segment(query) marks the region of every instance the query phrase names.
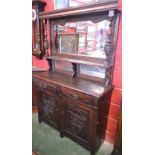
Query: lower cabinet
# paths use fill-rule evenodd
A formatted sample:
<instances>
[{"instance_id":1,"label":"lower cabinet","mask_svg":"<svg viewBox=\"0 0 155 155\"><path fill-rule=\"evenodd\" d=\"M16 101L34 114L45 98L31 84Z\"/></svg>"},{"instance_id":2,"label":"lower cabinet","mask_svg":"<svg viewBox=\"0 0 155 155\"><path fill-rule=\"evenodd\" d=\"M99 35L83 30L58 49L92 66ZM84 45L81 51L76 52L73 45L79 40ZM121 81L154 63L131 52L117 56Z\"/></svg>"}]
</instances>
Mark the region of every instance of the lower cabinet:
<instances>
[{"instance_id":1,"label":"lower cabinet","mask_svg":"<svg viewBox=\"0 0 155 155\"><path fill-rule=\"evenodd\" d=\"M76 89L69 88L62 85L58 85L51 83L45 82L39 79L33 79L33 85L37 91L36 92L37 96L38 108L38 117L40 124L42 121L55 128L60 132L60 136L63 137L64 135L70 138L83 146L91 151L91 155L94 155L97 150L102 143L103 131L103 126L106 124L102 121L101 121L99 116L105 114L104 103L108 104L108 100L110 96L112 89L108 89L105 94L98 98L88 94L81 91L76 91Z\"/></svg>"}]
</instances>

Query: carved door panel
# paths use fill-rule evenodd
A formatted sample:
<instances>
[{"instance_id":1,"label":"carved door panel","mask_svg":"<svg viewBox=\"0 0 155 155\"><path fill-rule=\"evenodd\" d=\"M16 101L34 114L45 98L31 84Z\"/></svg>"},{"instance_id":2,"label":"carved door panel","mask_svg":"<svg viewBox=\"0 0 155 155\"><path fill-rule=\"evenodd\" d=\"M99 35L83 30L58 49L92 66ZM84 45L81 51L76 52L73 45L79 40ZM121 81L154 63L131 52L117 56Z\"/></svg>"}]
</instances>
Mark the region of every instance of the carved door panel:
<instances>
[{"instance_id":1,"label":"carved door panel","mask_svg":"<svg viewBox=\"0 0 155 155\"><path fill-rule=\"evenodd\" d=\"M89 141L89 132L90 134L89 127L89 117L90 113L89 110L84 109L79 106L80 105L74 104L72 103L76 101L70 102L72 101L66 100L64 106L64 134L66 134L72 137L79 142L87 145Z\"/></svg>"},{"instance_id":2,"label":"carved door panel","mask_svg":"<svg viewBox=\"0 0 155 155\"><path fill-rule=\"evenodd\" d=\"M48 123L56 127L57 128L59 128L59 123L60 119L59 114L59 107L58 100L56 96L50 92L50 94L43 92L41 92L40 95L40 107L39 105L40 109L41 119L42 119Z\"/></svg>"}]
</instances>

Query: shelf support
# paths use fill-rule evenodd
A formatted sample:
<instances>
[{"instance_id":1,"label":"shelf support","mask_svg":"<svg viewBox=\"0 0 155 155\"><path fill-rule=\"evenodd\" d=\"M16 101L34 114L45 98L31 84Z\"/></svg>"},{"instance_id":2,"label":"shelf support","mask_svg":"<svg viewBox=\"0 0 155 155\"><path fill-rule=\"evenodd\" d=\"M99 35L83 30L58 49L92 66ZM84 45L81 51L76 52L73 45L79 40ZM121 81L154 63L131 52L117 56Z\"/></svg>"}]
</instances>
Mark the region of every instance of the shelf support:
<instances>
[{"instance_id":1,"label":"shelf support","mask_svg":"<svg viewBox=\"0 0 155 155\"><path fill-rule=\"evenodd\" d=\"M80 65L76 63L72 63L73 73L72 78L74 78L78 76L80 72Z\"/></svg>"}]
</instances>

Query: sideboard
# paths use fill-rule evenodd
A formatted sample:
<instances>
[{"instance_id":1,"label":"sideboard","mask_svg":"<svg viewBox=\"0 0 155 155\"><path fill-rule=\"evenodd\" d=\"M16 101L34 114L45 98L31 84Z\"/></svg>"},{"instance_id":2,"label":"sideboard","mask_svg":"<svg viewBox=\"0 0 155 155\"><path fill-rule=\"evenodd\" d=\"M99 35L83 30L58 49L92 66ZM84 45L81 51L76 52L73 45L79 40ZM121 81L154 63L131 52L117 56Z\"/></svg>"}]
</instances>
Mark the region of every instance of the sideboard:
<instances>
[{"instance_id":1,"label":"sideboard","mask_svg":"<svg viewBox=\"0 0 155 155\"><path fill-rule=\"evenodd\" d=\"M104 130L106 128L107 120L105 119L108 114L108 109L113 88L113 72L115 61L115 56L119 19L120 13L117 9L117 0L107 0L107 1L89 5L72 8L62 9L46 12L42 12L38 13L39 20L43 23L44 31L44 44L49 46L49 52L47 47L46 50L46 59L48 62L49 67L48 71L33 72L32 84L34 89L36 90L38 107L38 118L39 122L45 122L59 131L61 137L65 136L69 137L86 148L94 155L100 146L105 135ZM50 39L47 38L47 32L50 32Z\"/></svg>"}]
</instances>

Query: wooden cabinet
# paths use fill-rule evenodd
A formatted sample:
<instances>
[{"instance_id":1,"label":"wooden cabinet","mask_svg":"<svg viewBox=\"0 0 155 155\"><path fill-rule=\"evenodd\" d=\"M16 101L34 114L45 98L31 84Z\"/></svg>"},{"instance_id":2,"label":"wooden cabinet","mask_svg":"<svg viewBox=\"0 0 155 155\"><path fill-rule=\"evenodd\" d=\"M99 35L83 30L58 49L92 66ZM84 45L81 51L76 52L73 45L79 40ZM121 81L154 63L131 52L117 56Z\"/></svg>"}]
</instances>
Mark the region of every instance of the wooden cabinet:
<instances>
[{"instance_id":1,"label":"wooden cabinet","mask_svg":"<svg viewBox=\"0 0 155 155\"><path fill-rule=\"evenodd\" d=\"M50 43L50 52L46 58L50 67L48 71L33 72L33 86L37 91L38 112L39 122L43 121L55 128L60 132L60 136L63 137L64 135L69 137L91 151L91 155L95 154L102 142L103 137L106 137L103 132L107 121L104 117L108 115L108 110L111 94L113 87L112 82L114 63L115 53L117 38L117 34L119 19L119 12L117 9L117 0L110 0L105 2L74 8L39 13L39 19L49 23L50 41L45 40ZM80 29L78 25L84 25ZM84 47L81 51L81 46ZM83 35L81 38L81 32ZM104 106L106 103L106 109Z\"/></svg>"},{"instance_id":2,"label":"wooden cabinet","mask_svg":"<svg viewBox=\"0 0 155 155\"><path fill-rule=\"evenodd\" d=\"M35 88L33 86L32 91L32 110L33 112L37 111L37 93Z\"/></svg>"},{"instance_id":3,"label":"wooden cabinet","mask_svg":"<svg viewBox=\"0 0 155 155\"><path fill-rule=\"evenodd\" d=\"M60 136L62 137L65 135L69 137L85 147L90 150L93 155L96 152L98 147L101 145L101 141L103 136L103 122L101 121L99 116L102 115L104 109L104 114L108 113L108 111L105 111L103 106L105 103L109 104L111 93L113 86L107 86L105 87L100 84L102 83L84 80L79 78L73 80L71 76L70 79L67 74L54 72L49 73L47 70L46 72L33 72L33 87L37 90L38 108L38 114L39 122L43 121L55 128L60 132ZM89 87L86 86L89 85Z\"/></svg>"}]
</instances>

